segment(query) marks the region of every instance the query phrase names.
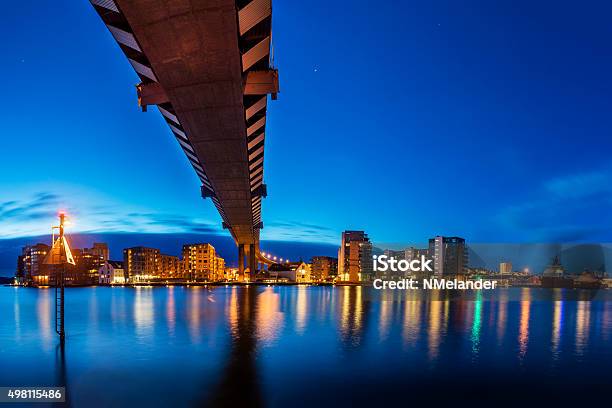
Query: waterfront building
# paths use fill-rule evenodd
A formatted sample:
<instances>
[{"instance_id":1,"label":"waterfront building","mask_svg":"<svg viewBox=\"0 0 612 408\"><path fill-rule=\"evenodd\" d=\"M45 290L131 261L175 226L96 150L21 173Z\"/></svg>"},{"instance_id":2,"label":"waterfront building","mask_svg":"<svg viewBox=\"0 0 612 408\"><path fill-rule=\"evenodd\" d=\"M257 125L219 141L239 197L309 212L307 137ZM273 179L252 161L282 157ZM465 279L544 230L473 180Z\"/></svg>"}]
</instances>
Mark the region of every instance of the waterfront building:
<instances>
[{"instance_id":1,"label":"waterfront building","mask_svg":"<svg viewBox=\"0 0 612 408\"><path fill-rule=\"evenodd\" d=\"M16 272L15 275L15 283L21 285L25 283L25 278L24 274L25 272L24 259L24 255L18 255Z\"/></svg>"},{"instance_id":2,"label":"waterfront building","mask_svg":"<svg viewBox=\"0 0 612 408\"><path fill-rule=\"evenodd\" d=\"M99 278L99 284L125 284L125 274L123 266L123 262L117 261L105 261L101 268L100 268L98 272Z\"/></svg>"},{"instance_id":3,"label":"waterfront building","mask_svg":"<svg viewBox=\"0 0 612 408\"><path fill-rule=\"evenodd\" d=\"M311 261L311 275L313 281L325 281L331 278L336 276L338 272L338 259L333 257L325 256L314 256Z\"/></svg>"},{"instance_id":4,"label":"waterfront building","mask_svg":"<svg viewBox=\"0 0 612 408\"><path fill-rule=\"evenodd\" d=\"M377 278L390 279L395 278L404 277L405 272L397 271L392 271L389 267L386 271L379 271L375 274ZM383 251L387 259L393 259L397 261L405 260L405 250L396 250L386 249Z\"/></svg>"},{"instance_id":5,"label":"waterfront building","mask_svg":"<svg viewBox=\"0 0 612 408\"><path fill-rule=\"evenodd\" d=\"M406 259L405 258L405 251L403 250L395 250L388 249L384 250L384 255L385 255L389 258L393 257L393 258L397 260L397 261Z\"/></svg>"},{"instance_id":6,"label":"waterfront building","mask_svg":"<svg viewBox=\"0 0 612 408\"><path fill-rule=\"evenodd\" d=\"M430 257L429 252L429 248L421 248L409 247L404 250L404 259L410 262L410 261L418 259L421 259L421 256L425 256L425 258L429 258Z\"/></svg>"},{"instance_id":7,"label":"waterfront building","mask_svg":"<svg viewBox=\"0 0 612 408\"><path fill-rule=\"evenodd\" d=\"M183 272L182 263L178 257L164 254L159 254L159 269L157 275L159 278L166 279L174 279L183 277Z\"/></svg>"},{"instance_id":8,"label":"waterfront building","mask_svg":"<svg viewBox=\"0 0 612 408\"><path fill-rule=\"evenodd\" d=\"M485 276L492 277L497 274L497 272L480 266L477 266L473 267L468 267L467 270L467 275L470 276L476 275L479 276Z\"/></svg>"},{"instance_id":9,"label":"waterfront building","mask_svg":"<svg viewBox=\"0 0 612 408\"><path fill-rule=\"evenodd\" d=\"M158 278L159 276L161 254L159 249L144 247L133 247L124 249L123 253L124 257L124 265L125 277L128 282L133 282L146 281Z\"/></svg>"},{"instance_id":10,"label":"waterfront building","mask_svg":"<svg viewBox=\"0 0 612 408\"><path fill-rule=\"evenodd\" d=\"M215 248L211 244L205 243L200 243L196 244L189 244L183 245L182 251L186 277L190 281L209 281L220 280L220 273L224 270L225 266L224 260L220 260L221 257L217 256Z\"/></svg>"},{"instance_id":11,"label":"waterfront building","mask_svg":"<svg viewBox=\"0 0 612 408\"><path fill-rule=\"evenodd\" d=\"M222 280L229 281L234 281L238 280L239 273L239 269L237 268L227 268L227 266L224 270L224 279Z\"/></svg>"},{"instance_id":12,"label":"waterfront building","mask_svg":"<svg viewBox=\"0 0 612 408\"><path fill-rule=\"evenodd\" d=\"M429 257L433 258L434 271L434 275L438 276L445 275L463 275L467 274L468 254L465 239L458 237L451 237L437 236L434 238L429 239Z\"/></svg>"},{"instance_id":13,"label":"waterfront building","mask_svg":"<svg viewBox=\"0 0 612 408\"><path fill-rule=\"evenodd\" d=\"M427 259L432 259L429 252L429 248L423 248L409 247L404 250L404 259L409 263L414 260L420 260L423 256ZM425 277L431 274L431 272L421 272L417 273L409 271L404 272L404 277L407 277L413 275L421 276Z\"/></svg>"},{"instance_id":14,"label":"waterfront building","mask_svg":"<svg viewBox=\"0 0 612 408\"><path fill-rule=\"evenodd\" d=\"M64 279L66 285L91 285L99 283L99 277L98 272L105 262L102 255L97 255L90 252L88 248L83 249L73 249L72 254L76 265L66 265ZM53 277L56 273L52 273Z\"/></svg>"},{"instance_id":15,"label":"waterfront building","mask_svg":"<svg viewBox=\"0 0 612 408\"><path fill-rule=\"evenodd\" d=\"M228 279L226 279L225 268L225 259L219 256L216 256L215 259L214 277L214 281L223 281Z\"/></svg>"},{"instance_id":16,"label":"waterfront building","mask_svg":"<svg viewBox=\"0 0 612 408\"><path fill-rule=\"evenodd\" d=\"M109 253L108 245L104 243L94 243L92 248L73 249L72 254L76 265L67 265L65 269L65 276L64 280L66 285L94 285L99 283L99 270L108 259ZM52 280L55 280L55 269L51 266L52 274Z\"/></svg>"},{"instance_id":17,"label":"waterfront building","mask_svg":"<svg viewBox=\"0 0 612 408\"><path fill-rule=\"evenodd\" d=\"M109 259L109 248L107 244L105 243L94 243L92 247L93 248L85 248L83 249L83 253L87 253L93 255L101 257L104 261L108 261Z\"/></svg>"},{"instance_id":18,"label":"waterfront building","mask_svg":"<svg viewBox=\"0 0 612 408\"><path fill-rule=\"evenodd\" d=\"M39 285L54 285L57 270L53 265L43 264L44 260L51 249L47 244L40 244L33 245L28 245L22 249L22 253L18 258L18 264L16 277L19 283ZM74 249L72 253L76 265L66 265L64 271L65 285L84 285L97 284L99 280L98 270L104 265L104 258L108 253L108 248L106 244L94 244L94 248Z\"/></svg>"},{"instance_id":19,"label":"waterfront building","mask_svg":"<svg viewBox=\"0 0 612 408\"><path fill-rule=\"evenodd\" d=\"M44 259L51 248L45 244L39 243L34 245L28 245L22 248L22 254L18 257L17 274L18 278L21 279L22 283L32 283L38 285L49 285L50 281L50 266L43 264Z\"/></svg>"},{"instance_id":20,"label":"waterfront building","mask_svg":"<svg viewBox=\"0 0 612 408\"><path fill-rule=\"evenodd\" d=\"M502 275L507 274L511 274L512 272L512 263L510 262L501 262L499 268L499 273Z\"/></svg>"},{"instance_id":21,"label":"waterfront building","mask_svg":"<svg viewBox=\"0 0 612 408\"><path fill-rule=\"evenodd\" d=\"M311 270L311 266L302 261L297 262L271 264L268 271L268 280L276 282L305 283L312 283Z\"/></svg>"},{"instance_id":22,"label":"waterfront building","mask_svg":"<svg viewBox=\"0 0 612 408\"><path fill-rule=\"evenodd\" d=\"M338 253L338 276L339 280L347 282L371 281L373 273L372 244L365 231L346 231L342 233L342 241Z\"/></svg>"}]
</instances>

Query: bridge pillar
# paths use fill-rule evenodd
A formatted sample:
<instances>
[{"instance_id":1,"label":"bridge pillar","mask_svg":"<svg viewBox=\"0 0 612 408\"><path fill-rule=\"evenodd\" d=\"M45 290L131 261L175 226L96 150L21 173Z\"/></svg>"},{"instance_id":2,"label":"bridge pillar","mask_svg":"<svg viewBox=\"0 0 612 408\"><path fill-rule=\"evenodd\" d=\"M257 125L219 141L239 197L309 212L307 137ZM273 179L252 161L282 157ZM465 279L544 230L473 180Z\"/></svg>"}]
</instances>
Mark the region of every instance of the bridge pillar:
<instances>
[{"instance_id":1,"label":"bridge pillar","mask_svg":"<svg viewBox=\"0 0 612 408\"><path fill-rule=\"evenodd\" d=\"M245 251L244 244L238 244L238 273L239 271L238 279L240 282L244 281L244 265Z\"/></svg>"},{"instance_id":2,"label":"bridge pillar","mask_svg":"<svg viewBox=\"0 0 612 408\"><path fill-rule=\"evenodd\" d=\"M257 265L256 260L255 245L250 243L249 248L249 263L250 275L253 279L255 277L256 269Z\"/></svg>"}]
</instances>

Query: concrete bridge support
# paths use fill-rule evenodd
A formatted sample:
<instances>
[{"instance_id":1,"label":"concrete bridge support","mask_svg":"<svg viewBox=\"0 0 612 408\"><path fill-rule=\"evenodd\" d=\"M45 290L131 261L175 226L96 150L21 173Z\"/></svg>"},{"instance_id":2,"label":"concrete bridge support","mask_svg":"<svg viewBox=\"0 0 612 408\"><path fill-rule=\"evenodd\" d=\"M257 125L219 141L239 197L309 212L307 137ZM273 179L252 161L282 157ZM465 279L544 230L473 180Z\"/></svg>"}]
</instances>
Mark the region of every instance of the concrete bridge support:
<instances>
[{"instance_id":1,"label":"concrete bridge support","mask_svg":"<svg viewBox=\"0 0 612 408\"><path fill-rule=\"evenodd\" d=\"M244 268L245 252L244 244L238 244L238 280L240 281L244 281L244 276L245 272Z\"/></svg>"},{"instance_id":2,"label":"concrete bridge support","mask_svg":"<svg viewBox=\"0 0 612 408\"><path fill-rule=\"evenodd\" d=\"M256 270L257 272L256 252L255 245L250 243L249 248L249 264L250 276L253 280L255 278Z\"/></svg>"}]
</instances>

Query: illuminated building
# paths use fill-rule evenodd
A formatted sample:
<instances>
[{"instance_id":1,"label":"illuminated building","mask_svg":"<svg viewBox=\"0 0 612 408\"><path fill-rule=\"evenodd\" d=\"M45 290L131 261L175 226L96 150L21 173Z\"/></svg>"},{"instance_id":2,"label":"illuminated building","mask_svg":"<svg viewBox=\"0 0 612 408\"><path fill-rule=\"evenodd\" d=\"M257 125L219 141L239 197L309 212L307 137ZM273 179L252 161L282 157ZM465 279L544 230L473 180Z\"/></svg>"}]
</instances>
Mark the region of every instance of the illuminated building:
<instances>
[{"instance_id":1,"label":"illuminated building","mask_svg":"<svg viewBox=\"0 0 612 408\"><path fill-rule=\"evenodd\" d=\"M352 282L367 281L371 280L373 272L372 245L367 235L364 231L346 231L342 233L342 241L338 253L338 278L342 281Z\"/></svg>"},{"instance_id":2,"label":"illuminated building","mask_svg":"<svg viewBox=\"0 0 612 408\"><path fill-rule=\"evenodd\" d=\"M393 259L396 261L400 261L404 260L410 262L414 260L420 260L422 255L428 258L428 249L421 249L410 247L403 250L394 250L388 249L384 250L384 255L389 259ZM396 269L388 268L384 271L379 271L376 273L377 277L387 279L404 278L416 274L408 270L404 271Z\"/></svg>"},{"instance_id":3,"label":"illuminated building","mask_svg":"<svg viewBox=\"0 0 612 408\"><path fill-rule=\"evenodd\" d=\"M388 249L384 250L384 255L385 255L389 258L393 257L395 259L399 261L405 259L405 251L401 250L395 250Z\"/></svg>"},{"instance_id":4,"label":"illuminated building","mask_svg":"<svg viewBox=\"0 0 612 408\"><path fill-rule=\"evenodd\" d=\"M221 257L217 256L215 248L211 245L207 243L201 243L199 244L189 244L183 245L183 259L185 270L186 278L192 281L211 281L220 280L224 273L225 266L224 261Z\"/></svg>"},{"instance_id":5,"label":"illuminated building","mask_svg":"<svg viewBox=\"0 0 612 408\"><path fill-rule=\"evenodd\" d=\"M503 275L504 274L508 274L512 273L512 263L510 262L501 262L499 268L499 273Z\"/></svg>"},{"instance_id":6,"label":"illuminated building","mask_svg":"<svg viewBox=\"0 0 612 408\"><path fill-rule=\"evenodd\" d=\"M424 249L412 247L411 247L404 249L404 259L410 262L410 261L418 259L421 259L422 255L429 259L429 248L424 248Z\"/></svg>"},{"instance_id":7,"label":"illuminated building","mask_svg":"<svg viewBox=\"0 0 612 408\"><path fill-rule=\"evenodd\" d=\"M393 278L403 278L407 273L402 271L396 270L391 270L393 269L388 267L386 271L377 271L376 276L378 278L390 279ZM405 260L406 252L403 250L398 250L384 249L384 255L389 259L393 259L396 261Z\"/></svg>"},{"instance_id":8,"label":"illuminated building","mask_svg":"<svg viewBox=\"0 0 612 408\"><path fill-rule=\"evenodd\" d=\"M17 276L22 277L23 283L33 283L39 285L48 285L50 281L49 279L50 269L48 265L44 265L43 262L47 254L50 250L50 247L45 244L40 243L33 245L29 245L22 248L22 255L18 259L18 267Z\"/></svg>"},{"instance_id":9,"label":"illuminated building","mask_svg":"<svg viewBox=\"0 0 612 408\"><path fill-rule=\"evenodd\" d=\"M102 267L98 270L99 280L99 284L125 284L125 274L123 266L123 262L115 261L105 261Z\"/></svg>"},{"instance_id":10,"label":"illuminated building","mask_svg":"<svg viewBox=\"0 0 612 408\"><path fill-rule=\"evenodd\" d=\"M269 278L270 280L278 282L307 283L312 282L311 273L311 265L305 263L301 261L300 262L278 263L270 265L268 272Z\"/></svg>"},{"instance_id":11,"label":"illuminated building","mask_svg":"<svg viewBox=\"0 0 612 408\"><path fill-rule=\"evenodd\" d=\"M228 280L226 279L225 270L225 261L222 257L216 256L215 260L214 279L215 281Z\"/></svg>"},{"instance_id":12,"label":"illuminated building","mask_svg":"<svg viewBox=\"0 0 612 408\"><path fill-rule=\"evenodd\" d=\"M144 247L134 247L124 249L123 253L124 257L124 269L127 282L133 282L146 281L157 278L159 277L160 263L160 259L161 257L159 249Z\"/></svg>"},{"instance_id":13,"label":"illuminated building","mask_svg":"<svg viewBox=\"0 0 612 408\"><path fill-rule=\"evenodd\" d=\"M238 268L225 268L223 274L224 272L224 279L222 280L229 281L233 281L238 280L238 276L239 272Z\"/></svg>"},{"instance_id":14,"label":"illuminated building","mask_svg":"<svg viewBox=\"0 0 612 408\"><path fill-rule=\"evenodd\" d=\"M429 256L433 258L434 272L435 276L444 275L462 275L467 273L468 255L464 239L457 237L449 237L437 236L434 238L429 239Z\"/></svg>"},{"instance_id":15,"label":"illuminated building","mask_svg":"<svg viewBox=\"0 0 612 408\"><path fill-rule=\"evenodd\" d=\"M159 254L159 270L157 274L161 278L178 278L182 277L182 264L178 257L164 254Z\"/></svg>"},{"instance_id":16,"label":"illuminated building","mask_svg":"<svg viewBox=\"0 0 612 408\"><path fill-rule=\"evenodd\" d=\"M387 268L387 270L383 272L384 271L377 271L376 276L378 278L390 279L395 278L403 278L406 273L398 270L392 270L391 268ZM405 258L405 251L401 250L397 250L385 249L383 254L387 256L387 260L388 259L392 258L397 261L404 260Z\"/></svg>"},{"instance_id":17,"label":"illuminated building","mask_svg":"<svg viewBox=\"0 0 612 408\"><path fill-rule=\"evenodd\" d=\"M83 249L73 249L72 253L75 261L75 265L67 265L65 271L65 284L70 285L89 285L99 283L99 278L98 271L104 264L103 256L91 253L89 248Z\"/></svg>"},{"instance_id":18,"label":"illuminated building","mask_svg":"<svg viewBox=\"0 0 612 408\"><path fill-rule=\"evenodd\" d=\"M104 257L108 255L108 246L105 244L96 243L93 248L75 249L73 251L75 265L67 265L65 268L65 285L84 285L97 284L99 280L98 272L105 262ZM53 265L44 265L43 261L51 249L48 245L42 244L37 244L24 247L21 254L18 258L18 269L16 275L20 283L31 283L37 285L54 285L56 270Z\"/></svg>"},{"instance_id":19,"label":"illuminated building","mask_svg":"<svg viewBox=\"0 0 612 408\"><path fill-rule=\"evenodd\" d=\"M312 258L312 262L311 273L313 281L324 281L329 278L337 275L338 269L338 259L333 257L323 256L316 256Z\"/></svg>"},{"instance_id":20,"label":"illuminated building","mask_svg":"<svg viewBox=\"0 0 612 408\"><path fill-rule=\"evenodd\" d=\"M404 259L409 262L411 262L414 260L420 260L423 256L428 259L431 259L429 251L429 248L421 248L409 247L404 250ZM425 272L423 272L414 275L424 275L429 274ZM411 271L406 271L405 276L411 275Z\"/></svg>"},{"instance_id":21,"label":"illuminated building","mask_svg":"<svg viewBox=\"0 0 612 408\"><path fill-rule=\"evenodd\" d=\"M84 247L83 252L102 257L103 261L108 261L109 259L109 249L107 244L105 243L94 243L92 248L85 248Z\"/></svg>"}]
</instances>

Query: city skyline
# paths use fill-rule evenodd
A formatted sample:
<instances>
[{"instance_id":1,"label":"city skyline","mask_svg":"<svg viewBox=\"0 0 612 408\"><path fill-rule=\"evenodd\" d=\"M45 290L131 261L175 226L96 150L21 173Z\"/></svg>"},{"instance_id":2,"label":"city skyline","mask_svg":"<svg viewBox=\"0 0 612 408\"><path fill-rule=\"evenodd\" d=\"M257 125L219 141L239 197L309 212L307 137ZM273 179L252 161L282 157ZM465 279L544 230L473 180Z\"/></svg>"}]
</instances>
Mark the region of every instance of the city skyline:
<instances>
[{"instance_id":1,"label":"city skyline","mask_svg":"<svg viewBox=\"0 0 612 408\"><path fill-rule=\"evenodd\" d=\"M329 17L336 6L317 1L308 10L286 3L275 4L277 65L281 68L281 104L270 105L266 180L270 193L264 204L264 240L333 243L344 229L363 229L382 242L422 242L432 235L461 235L473 242L609 242L612 220L607 210L612 199L612 167L607 156L612 126L604 109L612 60L601 52L610 29L598 16L563 5L530 5L530 15L514 15L512 23L503 16L512 11L509 3L460 5L443 2L409 7L384 4L372 14L362 1L354 4L354 12L341 21ZM0 163L0 239L46 234L48 228L40 220L51 219L60 208L73 215L74 232L191 233L224 234L218 214L210 201L202 201L196 176L156 109L141 114L134 92L135 74L87 2L68 3L60 10L49 4L24 2L7 6L15 13L29 16L34 22L18 44L8 44L1 70L9 80L1 110L12 118L4 131L20 137L3 137L3 151L15 151ZM315 19L322 29L305 36L296 20ZM61 149L65 157L62 171L51 171L57 164L52 153ZM356 25L368 25L367 38L349 29ZM296 165L292 152L307 156L306 165ZM355 90L354 80L366 76L373 79ZM305 105L312 116L297 127ZM40 108L32 106L31 94L38 94ZM345 177L346 168L356 168L355 177ZM1 29L19 30L11 20ZM575 31L567 29L568 22L578 26ZM377 45L388 44L382 55ZM376 193L382 184L388 194ZM399 25L398 17L409 19Z\"/></svg>"},{"instance_id":2,"label":"city skyline","mask_svg":"<svg viewBox=\"0 0 612 408\"><path fill-rule=\"evenodd\" d=\"M45 403L70 406L371 407L382 405L573 405L606 399L612 334L612 137L612 54L610 50L612 3L505 0L352 2L249 0L92 0L51 2L26 0L4 4L0 32L7 39L0 61L3 90L0 109L5 118L0 153L0 348L4 357L0 377L0 402Z\"/></svg>"},{"instance_id":3,"label":"city skyline","mask_svg":"<svg viewBox=\"0 0 612 408\"><path fill-rule=\"evenodd\" d=\"M571 273L577 274L586 270L604 273L612 269L612 244L601 243L575 244L544 243L526 244L507 244L469 243L460 237L434 236L424 243L413 243L401 245L371 242L366 232L344 230L335 244L315 244L282 242L263 242L262 254L269 259L281 262L311 262L318 258L335 259L336 264L345 262L347 270L339 274L341 280L347 280L349 263L361 270L363 261L370 263L365 269L372 269L370 256L385 255L399 259L413 260L425 255L434 261L434 270L441 270L448 267L436 264L447 251L439 252L438 243L459 243L461 257L451 250L450 254L458 265L450 266L452 275L462 268L475 270L502 271L502 265L508 266L512 270L537 275L543 273L553 259L559 257L568 265ZM161 256L183 260L185 247L192 244L203 245L211 245L217 248L217 253L227 261L226 266L234 268L237 261L235 254L234 244L230 237L216 236L208 236L209 240L202 240L203 235L145 234L136 235L136 239L130 234L102 235L76 234L75 239L68 237L69 242L77 248L83 248L87 254L89 247L105 246L106 259L122 260L126 249L137 248L154 249ZM25 247L41 245L50 246L50 236L44 236L19 240L10 240L12 246L10 251L5 250L0 253L0 276L13 276L15 259ZM346 249L346 255L342 250L345 246L345 236L358 236L357 243L360 249L363 237L368 246L367 253L361 254L362 250L358 249L358 255L350 256L352 250ZM149 240L152 236L159 239ZM112 238L108 241L104 241L108 237Z\"/></svg>"}]
</instances>

